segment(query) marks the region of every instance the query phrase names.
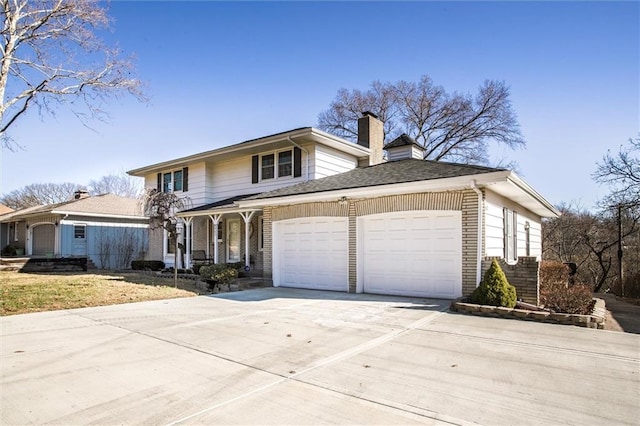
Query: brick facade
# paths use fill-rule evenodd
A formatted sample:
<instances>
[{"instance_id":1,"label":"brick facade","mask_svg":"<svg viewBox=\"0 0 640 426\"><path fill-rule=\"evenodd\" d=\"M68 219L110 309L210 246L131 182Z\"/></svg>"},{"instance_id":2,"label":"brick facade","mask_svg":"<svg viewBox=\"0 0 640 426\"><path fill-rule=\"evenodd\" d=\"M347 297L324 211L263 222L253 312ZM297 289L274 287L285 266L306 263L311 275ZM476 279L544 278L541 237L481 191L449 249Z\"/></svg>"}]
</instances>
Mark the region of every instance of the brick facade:
<instances>
[{"instance_id":1,"label":"brick facade","mask_svg":"<svg viewBox=\"0 0 640 426\"><path fill-rule=\"evenodd\" d=\"M302 217L319 217L323 216L340 217L348 217L349 247L349 292L355 292L357 280L357 218L362 216L385 213L424 210L453 210L462 211L462 289L463 295L468 295L476 288L477 254L477 196L475 192L468 190L460 191L408 194L365 199L351 199L346 202L319 202L277 207L266 207L263 212L264 218L264 278L271 282L273 276L272 265L272 222Z\"/></svg>"},{"instance_id":2,"label":"brick facade","mask_svg":"<svg viewBox=\"0 0 640 426\"><path fill-rule=\"evenodd\" d=\"M531 304L539 305L539 263L535 257L519 257L517 264L507 264L503 258L495 257L485 257L482 262L482 271L483 275L489 268L493 259L498 261L510 284L516 288L516 294L518 299Z\"/></svg>"}]
</instances>

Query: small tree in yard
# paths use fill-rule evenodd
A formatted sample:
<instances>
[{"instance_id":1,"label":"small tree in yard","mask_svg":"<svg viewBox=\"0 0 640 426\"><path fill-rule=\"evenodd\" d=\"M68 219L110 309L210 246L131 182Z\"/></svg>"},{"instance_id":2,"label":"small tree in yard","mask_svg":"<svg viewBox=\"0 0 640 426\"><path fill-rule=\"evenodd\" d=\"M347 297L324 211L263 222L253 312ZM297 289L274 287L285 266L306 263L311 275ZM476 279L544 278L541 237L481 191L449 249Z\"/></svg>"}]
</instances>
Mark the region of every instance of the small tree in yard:
<instances>
[{"instance_id":1,"label":"small tree in yard","mask_svg":"<svg viewBox=\"0 0 640 426\"><path fill-rule=\"evenodd\" d=\"M156 189L146 191L143 197L144 212L150 219L150 229L164 229L167 233L170 240L177 249L184 249L183 244L177 242L179 237L178 226L179 218L176 217L176 213L181 210L187 208L190 204L190 200L186 197L179 198L174 192L161 192ZM177 287L177 265L174 261L174 286ZM176 251L176 261L177 259L177 250Z\"/></svg>"},{"instance_id":2,"label":"small tree in yard","mask_svg":"<svg viewBox=\"0 0 640 426\"><path fill-rule=\"evenodd\" d=\"M472 302L484 305L501 306L511 308L515 307L517 301L516 296L516 291L515 287L509 284L505 275L497 261L493 260L489 269L486 271L482 281L472 294L471 299Z\"/></svg>"}]
</instances>

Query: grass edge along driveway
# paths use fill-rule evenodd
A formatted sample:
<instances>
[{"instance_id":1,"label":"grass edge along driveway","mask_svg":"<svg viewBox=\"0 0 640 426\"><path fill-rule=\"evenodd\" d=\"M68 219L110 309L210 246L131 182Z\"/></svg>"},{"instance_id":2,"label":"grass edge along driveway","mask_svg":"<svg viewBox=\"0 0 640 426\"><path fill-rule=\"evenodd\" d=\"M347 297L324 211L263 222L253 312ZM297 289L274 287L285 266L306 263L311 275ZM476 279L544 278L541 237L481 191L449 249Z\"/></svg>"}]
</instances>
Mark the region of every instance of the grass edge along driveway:
<instances>
[{"instance_id":1,"label":"grass edge along driveway","mask_svg":"<svg viewBox=\"0 0 640 426\"><path fill-rule=\"evenodd\" d=\"M27 273L0 271L0 316L57 310L109 305L195 296L204 293L195 287L193 280L178 280L178 287L174 288L173 279L133 272L102 271L75 273Z\"/></svg>"}]
</instances>

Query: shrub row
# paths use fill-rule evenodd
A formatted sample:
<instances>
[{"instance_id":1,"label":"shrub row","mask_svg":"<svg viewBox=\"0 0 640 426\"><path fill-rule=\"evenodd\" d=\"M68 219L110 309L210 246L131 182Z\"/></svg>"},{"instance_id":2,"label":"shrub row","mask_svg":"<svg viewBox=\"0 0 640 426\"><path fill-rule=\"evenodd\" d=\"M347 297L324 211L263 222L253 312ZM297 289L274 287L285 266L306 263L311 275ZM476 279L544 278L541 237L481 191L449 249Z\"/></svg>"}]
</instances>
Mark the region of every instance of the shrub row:
<instances>
[{"instance_id":1,"label":"shrub row","mask_svg":"<svg viewBox=\"0 0 640 426\"><path fill-rule=\"evenodd\" d=\"M199 270L199 275L208 283L211 290L214 290L216 286L226 285L230 288L231 282L238 278L238 269L232 265L224 264L213 264L211 265L202 265Z\"/></svg>"},{"instance_id":2,"label":"shrub row","mask_svg":"<svg viewBox=\"0 0 640 426\"><path fill-rule=\"evenodd\" d=\"M133 270L147 270L158 271L163 270L165 266L164 262L155 260L135 260L131 262L131 266Z\"/></svg>"},{"instance_id":3,"label":"shrub row","mask_svg":"<svg viewBox=\"0 0 640 426\"><path fill-rule=\"evenodd\" d=\"M553 261L543 261L540 268L540 298L542 305L554 312L585 315L591 312L593 305L593 298L592 289L589 285L577 284L569 287L569 268L564 263Z\"/></svg>"}]
</instances>

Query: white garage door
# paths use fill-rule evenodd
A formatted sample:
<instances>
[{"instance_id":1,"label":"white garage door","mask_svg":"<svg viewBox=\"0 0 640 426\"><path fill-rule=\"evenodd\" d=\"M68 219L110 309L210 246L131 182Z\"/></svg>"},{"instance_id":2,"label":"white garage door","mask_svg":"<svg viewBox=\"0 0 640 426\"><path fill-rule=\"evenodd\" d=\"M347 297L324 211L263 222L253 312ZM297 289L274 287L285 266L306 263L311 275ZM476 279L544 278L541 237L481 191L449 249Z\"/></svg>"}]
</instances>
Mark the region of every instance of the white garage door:
<instances>
[{"instance_id":1,"label":"white garage door","mask_svg":"<svg viewBox=\"0 0 640 426\"><path fill-rule=\"evenodd\" d=\"M453 298L460 297L462 292L462 254L461 211L418 211L375 215L359 218L358 225L359 247L358 251L359 259L358 268L359 288L363 288L363 292L437 298Z\"/></svg>"},{"instance_id":2,"label":"white garage door","mask_svg":"<svg viewBox=\"0 0 640 426\"><path fill-rule=\"evenodd\" d=\"M327 290L348 291L348 219L341 217L313 217L311 218L300 218L274 222L273 227L273 269L274 286L279 286Z\"/></svg>"}]
</instances>

